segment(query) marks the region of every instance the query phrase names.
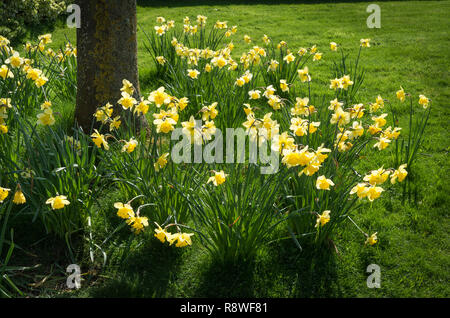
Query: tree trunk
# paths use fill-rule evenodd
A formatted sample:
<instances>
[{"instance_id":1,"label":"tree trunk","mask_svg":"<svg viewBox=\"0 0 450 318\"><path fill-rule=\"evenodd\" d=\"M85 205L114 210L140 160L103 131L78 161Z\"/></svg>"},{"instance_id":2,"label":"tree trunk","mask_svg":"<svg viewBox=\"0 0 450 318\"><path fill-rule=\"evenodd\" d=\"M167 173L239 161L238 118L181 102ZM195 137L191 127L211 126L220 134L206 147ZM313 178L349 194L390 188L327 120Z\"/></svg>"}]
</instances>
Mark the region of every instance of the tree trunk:
<instances>
[{"instance_id":1,"label":"tree trunk","mask_svg":"<svg viewBox=\"0 0 450 318\"><path fill-rule=\"evenodd\" d=\"M136 0L77 0L76 2L81 8L81 24L77 31L77 95L75 115L75 120L83 129L86 133L90 131L94 119L93 115L98 107L103 106L109 102L115 106L115 113L120 112L117 103L121 96L122 79L127 79L135 86L135 96L136 100L140 94L137 60L136 13Z\"/></svg>"}]
</instances>

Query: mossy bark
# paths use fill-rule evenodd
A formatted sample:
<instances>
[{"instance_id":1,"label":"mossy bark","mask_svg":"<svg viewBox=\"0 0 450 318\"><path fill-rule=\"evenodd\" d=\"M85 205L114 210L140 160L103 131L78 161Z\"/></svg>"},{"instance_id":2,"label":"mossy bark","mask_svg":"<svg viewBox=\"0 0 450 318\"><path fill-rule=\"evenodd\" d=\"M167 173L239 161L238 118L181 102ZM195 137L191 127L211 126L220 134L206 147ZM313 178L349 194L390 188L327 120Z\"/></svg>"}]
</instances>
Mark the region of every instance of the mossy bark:
<instances>
[{"instance_id":1,"label":"mossy bark","mask_svg":"<svg viewBox=\"0 0 450 318\"><path fill-rule=\"evenodd\" d=\"M77 73L77 97L75 115L76 122L87 132L91 129L94 119L93 115L98 107L103 106L108 102L115 106L115 114L120 112L117 102L121 96L122 79L128 79L135 87L135 96L137 100L140 94L137 63L136 0L77 0L76 2L81 8L81 24L77 31L78 68ZM142 117L139 122L144 123L145 121Z\"/></svg>"}]
</instances>

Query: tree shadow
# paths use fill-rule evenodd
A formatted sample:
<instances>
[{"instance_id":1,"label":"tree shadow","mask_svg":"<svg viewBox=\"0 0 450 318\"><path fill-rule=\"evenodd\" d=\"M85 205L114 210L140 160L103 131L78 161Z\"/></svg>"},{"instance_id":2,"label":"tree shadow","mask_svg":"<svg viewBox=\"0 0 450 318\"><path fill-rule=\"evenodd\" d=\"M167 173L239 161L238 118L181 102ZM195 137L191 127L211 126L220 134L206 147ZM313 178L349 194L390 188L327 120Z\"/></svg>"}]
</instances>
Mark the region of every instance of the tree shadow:
<instances>
[{"instance_id":1,"label":"tree shadow","mask_svg":"<svg viewBox=\"0 0 450 318\"><path fill-rule=\"evenodd\" d=\"M271 246L268 251L269 257L268 262L277 264L277 271L276 275L281 275L284 281L292 282L291 289L287 291L288 297L299 298L324 297L343 297L342 292L340 287L337 282L336 261L337 255L332 247L327 244L320 248L311 244L304 244L302 252L297 248L291 240L284 240L275 245ZM267 279L274 281L275 277L271 278L270 272Z\"/></svg>"},{"instance_id":2,"label":"tree shadow","mask_svg":"<svg viewBox=\"0 0 450 318\"><path fill-rule=\"evenodd\" d=\"M193 292L194 297L209 298L226 298L235 297L239 298L250 297L255 297L254 292L254 285L253 274L255 266L255 260L247 262L243 262L238 264L225 264L214 261L212 261L204 267L205 269L200 275L200 283Z\"/></svg>"},{"instance_id":3,"label":"tree shadow","mask_svg":"<svg viewBox=\"0 0 450 318\"><path fill-rule=\"evenodd\" d=\"M168 287L170 282L177 271L181 262L180 257L181 253L180 249L172 248L168 248L156 240L146 240L145 246L139 248L139 250L131 253L121 265L115 266L112 274L104 274L109 276L106 280L101 282L98 287L94 286L90 288L89 297L100 298L152 298L171 297Z\"/></svg>"}]
</instances>

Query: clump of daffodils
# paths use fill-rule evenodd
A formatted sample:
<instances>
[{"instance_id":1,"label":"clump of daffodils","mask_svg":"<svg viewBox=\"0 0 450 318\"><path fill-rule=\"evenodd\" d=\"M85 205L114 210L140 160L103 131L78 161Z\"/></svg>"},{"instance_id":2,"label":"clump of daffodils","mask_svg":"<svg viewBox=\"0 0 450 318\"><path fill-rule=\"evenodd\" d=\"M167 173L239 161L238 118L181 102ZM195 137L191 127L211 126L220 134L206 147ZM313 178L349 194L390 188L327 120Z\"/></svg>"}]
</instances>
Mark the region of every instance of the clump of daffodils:
<instances>
[{"instance_id":1,"label":"clump of daffodils","mask_svg":"<svg viewBox=\"0 0 450 318\"><path fill-rule=\"evenodd\" d=\"M136 234L142 233L143 229L148 226L148 218L146 217L140 216L140 207L136 213L135 212L130 204L132 200L129 202L124 204L120 202L115 202L114 206L117 210L117 216L125 220L126 224L130 226L132 231Z\"/></svg>"},{"instance_id":2,"label":"clump of daffodils","mask_svg":"<svg viewBox=\"0 0 450 318\"><path fill-rule=\"evenodd\" d=\"M162 243L168 242L170 246L171 245L175 244L176 247L181 247L190 246L192 245L192 241L191 236L195 235L193 234L195 233L190 233L178 232L173 234L167 231L168 226L165 226L167 227L163 229L159 224L155 222L157 228L154 230L155 232L154 236Z\"/></svg>"}]
</instances>

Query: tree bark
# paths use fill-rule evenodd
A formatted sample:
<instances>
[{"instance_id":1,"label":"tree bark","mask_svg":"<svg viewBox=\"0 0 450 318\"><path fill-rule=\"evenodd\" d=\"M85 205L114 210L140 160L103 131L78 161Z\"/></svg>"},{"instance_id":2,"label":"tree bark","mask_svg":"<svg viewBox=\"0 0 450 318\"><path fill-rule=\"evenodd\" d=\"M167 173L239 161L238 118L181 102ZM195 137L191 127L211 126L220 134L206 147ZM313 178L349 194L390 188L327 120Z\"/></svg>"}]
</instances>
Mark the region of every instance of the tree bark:
<instances>
[{"instance_id":1,"label":"tree bark","mask_svg":"<svg viewBox=\"0 0 450 318\"><path fill-rule=\"evenodd\" d=\"M81 14L81 24L77 31L77 94L75 114L75 119L85 132L89 132L94 121L93 115L98 107L103 106L108 102L115 106L115 113L119 113L117 102L121 96L122 79L127 79L135 86L134 96L137 100L140 94L137 61L136 0L77 0L76 3L80 6Z\"/></svg>"}]
</instances>

